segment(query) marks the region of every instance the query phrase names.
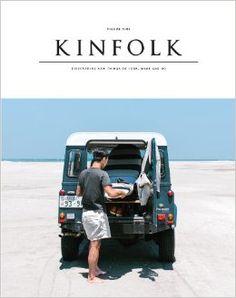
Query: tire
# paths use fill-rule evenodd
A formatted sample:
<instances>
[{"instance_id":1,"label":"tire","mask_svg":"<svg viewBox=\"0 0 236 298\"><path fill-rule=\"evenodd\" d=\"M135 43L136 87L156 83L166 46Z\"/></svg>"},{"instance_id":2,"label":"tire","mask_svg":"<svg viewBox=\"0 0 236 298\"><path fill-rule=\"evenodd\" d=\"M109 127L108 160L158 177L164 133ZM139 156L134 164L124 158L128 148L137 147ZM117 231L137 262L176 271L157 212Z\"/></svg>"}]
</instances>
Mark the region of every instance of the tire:
<instances>
[{"instance_id":1,"label":"tire","mask_svg":"<svg viewBox=\"0 0 236 298\"><path fill-rule=\"evenodd\" d=\"M72 261L77 259L78 258L79 250L80 239L78 237L70 236L62 236L61 241L61 249L63 260L68 261Z\"/></svg>"},{"instance_id":2,"label":"tire","mask_svg":"<svg viewBox=\"0 0 236 298\"><path fill-rule=\"evenodd\" d=\"M175 262L175 231L172 229L168 229L170 230L161 231L163 232L158 233L158 237L159 251L160 260L166 262Z\"/></svg>"}]
</instances>

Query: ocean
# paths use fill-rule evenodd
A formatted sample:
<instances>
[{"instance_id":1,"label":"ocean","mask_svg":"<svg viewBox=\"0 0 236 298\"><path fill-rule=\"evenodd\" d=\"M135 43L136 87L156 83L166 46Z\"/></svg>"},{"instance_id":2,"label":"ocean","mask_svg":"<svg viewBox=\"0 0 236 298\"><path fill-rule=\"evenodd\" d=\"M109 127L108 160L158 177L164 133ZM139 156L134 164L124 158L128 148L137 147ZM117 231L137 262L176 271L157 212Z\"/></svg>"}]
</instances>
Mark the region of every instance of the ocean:
<instances>
[{"instance_id":1,"label":"ocean","mask_svg":"<svg viewBox=\"0 0 236 298\"><path fill-rule=\"evenodd\" d=\"M57 159L32 159L22 158L19 158L15 159L2 159L1 161L21 162L64 162L64 159L59 158ZM202 161L236 161L233 159L170 159L170 161L178 162L192 162L197 161L195 162Z\"/></svg>"}]
</instances>

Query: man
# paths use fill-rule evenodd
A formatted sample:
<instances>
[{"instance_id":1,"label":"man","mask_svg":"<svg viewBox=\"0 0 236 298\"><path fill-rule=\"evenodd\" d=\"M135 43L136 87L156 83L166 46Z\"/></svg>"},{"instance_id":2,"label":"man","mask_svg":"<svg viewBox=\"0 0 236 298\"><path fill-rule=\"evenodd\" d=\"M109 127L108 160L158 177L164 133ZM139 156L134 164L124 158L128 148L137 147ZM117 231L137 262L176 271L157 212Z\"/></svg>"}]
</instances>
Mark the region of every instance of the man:
<instances>
[{"instance_id":1,"label":"man","mask_svg":"<svg viewBox=\"0 0 236 298\"><path fill-rule=\"evenodd\" d=\"M90 241L88 260L89 269L88 280L90 283L101 282L103 281L97 277L104 273L98 266L99 252L101 244L101 239L110 238L111 234L108 220L106 212L104 193L105 192L110 196L108 197L123 199L127 193L123 191L113 189L108 174L103 170L107 164L108 160L108 152L102 149L96 149L93 153L93 159L90 168L82 171L79 177L76 195L80 195L83 196L82 200L83 208L82 221L87 237Z\"/></svg>"}]
</instances>

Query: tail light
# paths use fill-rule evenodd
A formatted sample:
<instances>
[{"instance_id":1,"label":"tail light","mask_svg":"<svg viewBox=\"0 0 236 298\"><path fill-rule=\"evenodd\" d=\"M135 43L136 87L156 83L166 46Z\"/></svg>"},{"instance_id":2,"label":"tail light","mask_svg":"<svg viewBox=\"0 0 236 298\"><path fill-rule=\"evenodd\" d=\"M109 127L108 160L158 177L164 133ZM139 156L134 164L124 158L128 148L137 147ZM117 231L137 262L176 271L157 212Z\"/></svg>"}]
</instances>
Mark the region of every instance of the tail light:
<instances>
[{"instance_id":1,"label":"tail light","mask_svg":"<svg viewBox=\"0 0 236 298\"><path fill-rule=\"evenodd\" d=\"M170 215L169 213L167 217L168 221L167 220L168 224L173 224L174 222L174 215L170 213Z\"/></svg>"},{"instance_id":2,"label":"tail light","mask_svg":"<svg viewBox=\"0 0 236 298\"><path fill-rule=\"evenodd\" d=\"M168 197L171 198L174 196L174 192L171 190L170 189L167 193Z\"/></svg>"},{"instance_id":3,"label":"tail light","mask_svg":"<svg viewBox=\"0 0 236 298\"><path fill-rule=\"evenodd\" d=\"M66 213L62 212L59 214L59 223L64 223L65 219L65 214Z\"/></svg>"},{"instance_id":4,"label":"tail light","mask_svg":"<svg viewBox=\"0 0 236 298\"><path fill-rule=\"evenodd\" d=\"M166 215L167 214L157 214L157 220L160 221L165 221Z\"/></svg>"},{"instance_id":5,"label":"tail light","mask_svg":"<svg viewBox=\"0 0 236 298\"><path fill-rule=\"evenodd\" d=\"M65 190L63 189L62 188L59 192L60 197L61 196L64 196L65 194Z\"/></svg>"}]
</instances>

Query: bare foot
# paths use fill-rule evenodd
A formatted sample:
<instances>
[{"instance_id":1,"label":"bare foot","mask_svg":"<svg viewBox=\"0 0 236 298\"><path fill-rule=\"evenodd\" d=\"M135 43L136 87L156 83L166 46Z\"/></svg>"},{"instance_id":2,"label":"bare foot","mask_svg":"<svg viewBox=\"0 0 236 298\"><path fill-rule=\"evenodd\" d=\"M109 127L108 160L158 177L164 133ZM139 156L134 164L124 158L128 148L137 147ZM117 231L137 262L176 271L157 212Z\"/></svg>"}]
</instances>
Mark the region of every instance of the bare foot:
<instances>
[{"instance_id":1,"label":"bare foot","mask_svg":"<svg viewBox=\"0 0 236 298\"><path fill-rule=\"evenodd\" d=\"M101 271L103 270L99 269L97 270L96 271L96 276L103 275L104 275L108 272L104 271Z\"/></svg>"},{"instance_id":2,"label":"bare foot","mask_svg":"<svg viewBox=\"0 0 236 298\"><path fill-rule=\"evenodd\" d=\"M91 278L92 277L88 277L88 282L91 283L102 283L105 282L101 279L97 277Z\"/></svg>"}]
</instances>

